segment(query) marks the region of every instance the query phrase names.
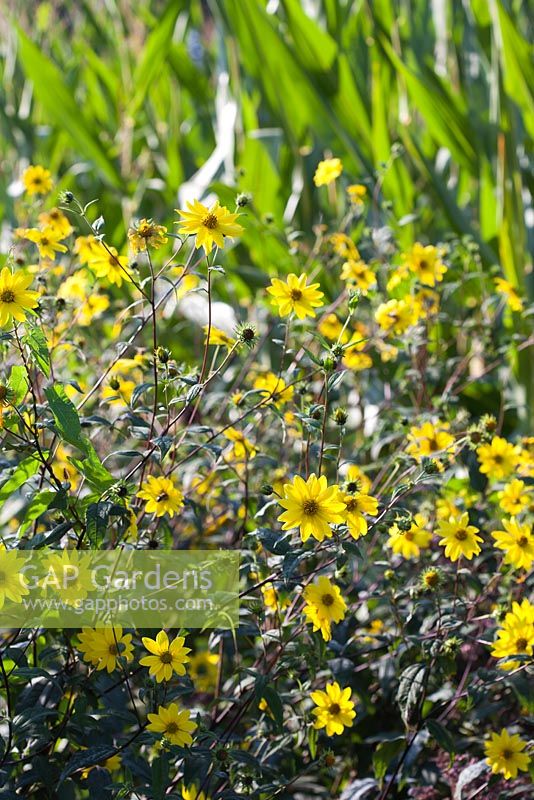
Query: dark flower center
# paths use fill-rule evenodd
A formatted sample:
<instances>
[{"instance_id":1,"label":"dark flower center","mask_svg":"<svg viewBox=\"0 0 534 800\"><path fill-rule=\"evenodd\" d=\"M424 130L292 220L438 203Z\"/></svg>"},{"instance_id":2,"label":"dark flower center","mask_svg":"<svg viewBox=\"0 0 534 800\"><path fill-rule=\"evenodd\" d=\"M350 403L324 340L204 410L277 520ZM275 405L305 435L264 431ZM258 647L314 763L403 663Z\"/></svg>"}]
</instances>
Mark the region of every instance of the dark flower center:
<instances>
[{"instance_id":1,"label":"dark flower center","mask_svg":"<svg viewBox=\"0 0 534 800\"><path fill-rule=\"evenodd\" d=\"M171 735L177 733L179 730L178 725L174 722L170 722L172 723L169 723L166 729L166 733Z\"/></svg>"},{"instance_id":2,"label":"dark flower center","mask_svg":"<svg viewBox=\"0 0 534 800\"><path fill-rule=\"evenodd\" d=\"M524 638L518 638L516 641L516 648L518 652L523 651L525 651L527 647L527 640Z\"/></svg>"},{"instance_id":3,"label":"dark flower center","mask_svg":"<svg viewBox=\"0 0 534 800\"><path fill-rule=\"evenodd\" d=\"M321 597L321 601L324 606L330 606L334 604L334 599L332 595L330 594L326 594Z\"/></svg>"},{"instance_id":4,"label":"dark flower center","mask_svg":"<svg viewBox=\"0 0 534 800\"><path fill-rule=\"evenodd\" d=\"M299 289L292 289L290 293L290 296L293 301L298 301L301 299L302 295L302 291Z\"/></svg>"},{"instance_id":5,"label":"dark flower center","mask_svg":"<svg viewBox=\"0 0 534 800\"><path fill-rule=\"evenodd\" d=\"M202 224L205 228L206 227L211 230L216 229L218 224L217 215L210 213L203 219Z\"/></svg>"},{"instance_id":6,"label":"dark flower center","mask_svg":"<svg viewBox=\"0 0 534 800\"><path fill-rule=\"evenodd\" d=\"M335 703L332 703L329 709L330 714L334 715L338 715L339 714L341 710L339 704Z\"/></svg>"},{"instance_id":7,"label":"dark flower center","mask_svg":"<svg viewBox=\"0 0 534 800\"><path fill-rule=\"evenodd\" d=\"M518 546L523 547L525 547L528 543L528 539L526 536L522 536L517 542Z\"/></svg>"},{"instance_id":8,"label":"dark flower center","mask_svg":"<svg viewBox=\"0 0 534 800\"><path fill-rule=\"evenodd\" d=\"M167 664L172 663L172 655L169 650L160 655L160 659L162 663Z\"/></svg>"},{"instance_id":9,"label":"dark flower center","mask_svg":"<svg viewBox=\"0 0 534 800\"><path fill-rule=\"evenodd\" d=\"M458 530L455 535L455 538L459 541L465 541L468 537L468 533L464 530Z\"/></svg>"},{"instance_id":10,"label":"dark flower center","mask_svg":"<svg viewBox=\"0 0 534 800\"><path fill-rule=\"evenodd\" d=\"M162 502L168 499L168 494L165 492L161 492L156 499L157 502Z\"/></svg>"},{"instance_id":11,"label":"dark flower center","mask_svg":"<svg viewBox=\"0 0 534 800\"><path fill-rule=\"evenodd\" d=\"M303 504L303 512L307 515L312 516L318 513L319 507L316 501L312 499L307 499Z\"/></svg>"},{"instance_id":12,"label":"dark flower center","mask_svg":"<svg viewBox=\"0 0 534 800\"><path fill-rule=\"evenodd\" d=\"M5 289L0 295L0 301L4 303L13 303L15 300L15 295L13 291L8 289Z\"/></svg>"}]
</instances>

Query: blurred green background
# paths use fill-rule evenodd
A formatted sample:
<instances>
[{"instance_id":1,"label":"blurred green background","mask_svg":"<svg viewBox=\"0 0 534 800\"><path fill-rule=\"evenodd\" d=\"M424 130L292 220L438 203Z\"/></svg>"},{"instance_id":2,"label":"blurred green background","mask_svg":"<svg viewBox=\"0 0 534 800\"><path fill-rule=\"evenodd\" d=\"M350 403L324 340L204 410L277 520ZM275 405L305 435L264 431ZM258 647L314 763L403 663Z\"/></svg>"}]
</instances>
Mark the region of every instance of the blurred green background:
<instances>
[{"instance_id":1,"label":"blurred green background","mask_svg":"<svg viewBox=\"0 0 534 800\"><path fill-rule=\"evenodd\" d=\"M528 3L512 0L278 0L160 1L134 0L86 0L76 3L4 0L6 14L0 30L2 61L0 211L8 223L15 223L13 183L28 162L44 164L59 176L59 189L72 189L85 201L98 197L109 238L119 249L132 215L147 215L170 225L185 191L200 197L210 186L233 206L235 191L224 190L224 183L254 195L254 209L239 252L238 275L244 287L264 284L266 271L290 269L291 261L283 236L264 237L265 215L272 215L276 226L308 231L326 212L323 193L316 191L311 179L317 163L326 153L340 156L351 179L378 188L374 224L379 227L395 217L401 246L414 238L436 243L450 232L471 237L479 246L484 269L499 265L507 279L532 300L531 254L534 221L532 165L529 161L534 130L534 76ZM528 349L520 357L520 380L533 387ZM527 322L516 323L522 336L529 331Z\"/></svg>"}]
</instances>

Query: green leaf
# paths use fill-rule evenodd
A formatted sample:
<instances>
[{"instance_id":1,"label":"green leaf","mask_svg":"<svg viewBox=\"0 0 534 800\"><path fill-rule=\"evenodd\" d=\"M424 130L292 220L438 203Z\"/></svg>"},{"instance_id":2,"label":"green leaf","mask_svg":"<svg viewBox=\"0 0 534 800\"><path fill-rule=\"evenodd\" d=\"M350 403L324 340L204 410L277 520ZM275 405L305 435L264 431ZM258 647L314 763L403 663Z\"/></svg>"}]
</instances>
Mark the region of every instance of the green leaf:
<instances>
[{"instance_id":1,"label":"green leaf","mask_svg":"<svg viewBox=\"0 0 534 800\"><path fill-rule=\"evenodd\" d=\"M41 463L37 457L33 455L25 459L19 463L10 477L0 488L0 506L31 477L37 472Z\"/></svg>"},{"instance_id":2,"label":"green leaf","mask_svg":"<svg viewBox=\"0 0 534 800\"><path fill-rule=\"evenodd\" d=\"M71 775L85 768L97 765L108 759L116 753L116 748L108 745L95 746L74 754L70 759L60 776L58 787Z\"/></svg>"},{"instance_id":3,"label":"green leaf","mask_svg":"<svg viewBox=\"0 0 534 800\"><path fill-rule=\"evenodd\" d=\"M81 450L84 454L88 454L88 440L82 434L82 430L81 425L77 411L74 405L66 395L63 386L56 385L45 388L44 392L48 400L55 421L56 427L61 438Z\"/></svg>"},{"instance_id":4,"label":"green leaf","mask_svg":"<svg viewBox=\"0 0 534 800\"><path fill-rule=\"evenodd\" d=\"M97 132L83 115L81 106L76 100L64 80L63 74L53 62L45 56L41 49L28 38L21 28L17 27L19 42L19 57L27 77L32 81L36 98L41 103L52 122L60 129L68 133L76 150L94 163L109 182L118 189L123 185L114 165L107 155L98 138Z\"/></svg>"},{"instance_id":5,"label":"green leaf","mask_svg":"<svg viewBox=\"0 0 534 800\"><path fill-rule=\"evenodd\" d=\"M26 370L24 366L20 365L14 365L11 369L8 385L9 389L14 393L13 401L13 405L17 405L22 402L28 389L28 384Z\"/></svg>"},{"instance_id":6,"label":"green leaf","mask_svg":"<svg viewBox=\"0 0 534 800\"><path fill-rule=\"evenodd\" d=\"M267 703L268 706L279 729L283 729L283 704L277 691L271 686L268 685L263 688L263 697Z\"/></svg>"},{"instance_id":7,"label":"green leaf","mask_svg":"<svg viewBox=\"0 0 534 800\"><path fill-rule=\"evenodd\" d=\"M46 377L50 377L50 357L46 338L42 330L39 326L31 326L29 331L23 338L23 343L27 345L37 364Z\"/></svg>"},{"instance_id":8,"label":"green leaf","mask_svg":"<svg viewBox=\"0 0 534 800\"><path fill-rule=\"evenodd\" d=\"M452 754L456 752L456 749L454 741L448 730L440 723L436 720L432 719L427 719L425 722L427 729L438 745L448 752Z\"/></svg>"},{"instance_id":9,"label":"green leaf","mask_svg":"<svg viewBox=\"0 0 534 800\"><path fill-rule=\"evenodd\" d=\"M417 663L411 665L404 669L401 675L397 695L397 699L401 712L402 717L407 727L411 727L418 719L425 692L428 675L426 664Z\"/></svg>"},{"instance_id":10,"label":"green leaf","mask_svg":"<svg viewBox=\"0 0 534 800\"><path fill-rule=\"evenodd\" d=\"M405 745L405 737L401 736L394 739L381 742L377 745L372 757L374 774L376 779L381 783L386 773L391 762L399 753Z\"/></svg>"},{"instance_id":11,"label":"green leaf","mask_svg":"<svg viewBox=\"0 0 534 800\"><path fill-rule=\"evenodd\" d=\"M58 493L56 491L48 490L43 490L43 491L36 493L31 500L24 513L24 521L19 530L19 534L20 536L24 535L31 525L33 521L37 519L47 510L51 503L56 497Z\"/></svg>"},{"instance_id":12,"label":"green leaf","mask_svg":"<svg viewBox=\"0 0 534 800\"><path fill-rule=\"evenodd\" d=\"M116 481L112 474L106 468L101 462L96 452L90 442L86 439L86 457L83 459L77 459L73 457L68 457L68 459L73 465L86 479L95 489L101 493L112 486Z\"/></svg>"}]
</instances>

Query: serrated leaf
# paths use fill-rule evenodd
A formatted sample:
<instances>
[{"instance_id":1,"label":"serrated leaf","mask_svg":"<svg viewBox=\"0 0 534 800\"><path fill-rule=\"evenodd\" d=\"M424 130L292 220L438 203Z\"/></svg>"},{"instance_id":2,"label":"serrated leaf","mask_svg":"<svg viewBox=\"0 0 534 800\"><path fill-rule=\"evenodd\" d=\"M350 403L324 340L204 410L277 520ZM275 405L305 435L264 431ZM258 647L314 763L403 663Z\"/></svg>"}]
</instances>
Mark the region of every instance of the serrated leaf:
<instances>
[{"instance_id":1,"label":"serrated leaf","mask_svg":"<svg viewBox=\"0 0 534 800\"><path fill-rule=\"evenodd\" d=\"M35 361L45 376L50 377L51 366L50 363L50 356L45 335L39 326L31 326L28 332L23 338L23 343L27 345Z\"/></svg>"}]
</instances>

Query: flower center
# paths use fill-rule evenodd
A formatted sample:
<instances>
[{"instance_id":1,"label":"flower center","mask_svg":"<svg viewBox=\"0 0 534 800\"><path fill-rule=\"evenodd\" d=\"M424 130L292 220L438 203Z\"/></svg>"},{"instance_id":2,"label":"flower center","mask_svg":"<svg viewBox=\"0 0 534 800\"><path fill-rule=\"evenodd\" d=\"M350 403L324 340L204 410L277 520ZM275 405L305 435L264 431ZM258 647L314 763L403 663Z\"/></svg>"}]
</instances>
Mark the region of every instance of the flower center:
<instances>
[{"instance_id":1,"label":"flower center","mask_svg":"<svg viewBox=\"0 0 534 800\"><path fill-rule=\"evenodd\" d=\"M334 604L334 599L332 595L327 593L321 597L321 601L324 606L330 606Z\"/></svg>"},{"instance_id":2,"label":"flower center","mask_svg":"<svg viewBox=\"0 0 534 800\"><path fill-rule=\"evenodd\" d=\"M0 295L0 302L7 303L13 303L15 300L15 295L13 291L8 289L5 289Z\"/></svg>"},{"instance_id":3,"label":"flower center","mask_svg":"<svg viewBox=\"0 0 534 800\"><path fill-rule=\"evenodd\" d=\"M527 640L524 638L518 638L516 641L516 648L517 652L523 651L526 650L527 646Z\"/></svg>"},{"instance_id":4,"label":"flower center","mask_svg":"<svg viewBox=\"0 0 534 800\"><path fill-rule=\"evenodd\" d=\"M319 507L316 501L312 499L309 499L303 502L303 511L305 515L312 516L318 513Z\"/></svg>"},{"instance_id":5,"label":"flower center","mask_svg":"<svg viewBox=\"0 0 534 800\"><path fill-rule=\"evenodd\" d=\"M171 735L177 733L179 729L177 724L174 722L170 722L172 723L169 723L166 729L166 733Z\"/></svg>"},{"instance_id":6,"label":"flower center","mask_svg":"<svg viewBox=\"0 0 534 800\"><path fill-rule=\"evenodd\" d=\"M346 510L350 513L356 512L358 509L358 502L356 498L352 498L347 502L346 503Z\"/></svg>"},{"instance_id":7,"label":"flower center","mask_svg":"<svg viewBox=\"0 0 534 800\"><path fill-rule=\"evenodd\" d=\"M509 760L511 757L512 759L513 754L510 750L505 749L502 753L502 758L505 760Z\"/></svg>"},{"instance_id":8,"label":"flower center","mask_svg":"<svg viewBox=\"0 0 534 800\"><path fill-rule=\"evenodd\" d=\"M330 714L334 715L338 715L339 714L341 709L340 708L339 704L335 703L333 703L332 705L331 703L329 710Z\"/></svg>"},{"instance_id":9,"label":"flower center","mask_svg":"<svg viewBox=\"0 0 534 800\"><path fill-rule=\"evenodd\" d=\"M211 230L217 228L218 222L217 217L214 213L210 213L203 219L202 224L205 228L206 227Z\"/></svg>"},{"instance_id":10,"label":"flower center","mask_svg":"<svg viewBox=\"0 0 534 800\"><path fill-rule=\"evenodd\" d=\"M421 259L423 260L420 260L420 268L424 270L425 269L428 267L428 263L425 259Z\"/></svg>"},{"instance_id":11,"label":"flower center","mask_svg":"<svg viewBox=\"0 0 534 800\"><path fill-rule=\"evenodd\" d=\"M519 547L525 547L528 543L528 539L526 536L522 536L518 541L517 543Z\"/></svg>"},{"instance_id":12,"label":"flower center","mask_svg":"<svg viewBox=\"0 0 534 800\"><path fill-rule=\"evenodd\" d=\"M468 535L466 531L462 529L463 530L458 530L455 535L455 538L459 541L465 541L468 537Z\"/></svg>"},{"instance_id":13,"label":"flower center","mask_svg":"<svg viewBox=\"0 0 534 800\"><path fill-rule=\"evenodd\" d=\"M411 542L414 538L414 534L411 532L409 531L404 534L406 540Z\"/></svg>"},{"instance_id":14,"label":"flower center","mask_svg":"<svg viewBox=\"0 0 534 800\"><path fill-rule=\"evenodd\" d=\"M359 481L352 481L348 483L346 488L348 493L354 493L358 491L359 491Z\"/></svg>"},{"instance_id":15,"label":"flower center","mask_svg":"<svg viewBox=\"0 0 534 800\"><path fill-rule=\"evenodd\" d=\"M168 499L168 494L165 492L163 492L159 494L156 499L157 502L162 502Z\"/></svg>"},{"instance_id":16,"label":"flower center","mask_svg":"<svg viewBox=\"0 0 534 800\"><path fill-rule=\"evenodd\" d=\"M118 649L115 643L109 645L109 653L112 655L118 655Z\"/></svg>"},{"instance_id":17,"label":"flower center","mask_svg":"<svg viewBox=\"0 0 534 800\"><path fill-rule=\"evenodd\" d=\"M494 461L496 464L500 464L503 462L503 458L501 455L497 454L498 455L494 455Z\"/></svg>"},{"instance_id":18,"label":"flower center","mask_svg":"<svg viewBox=\"0 0 534 800\"><path fill-rule=\"evenodd\" d=\"M169 650L160 655L160 659L162 663L167 664L172 663L172 655Z\"/></svg>"},{"instance_id":19,"label":"flower center","mask_svg":"<svg viewBox=\"0 0 534 800\"><path fill-rule=\"evenodd\" d=\"M302 297L302 291L299 289L292 289L290 293L290 298L294 301L299 301Z\"/></svg>"}]
</instances>

